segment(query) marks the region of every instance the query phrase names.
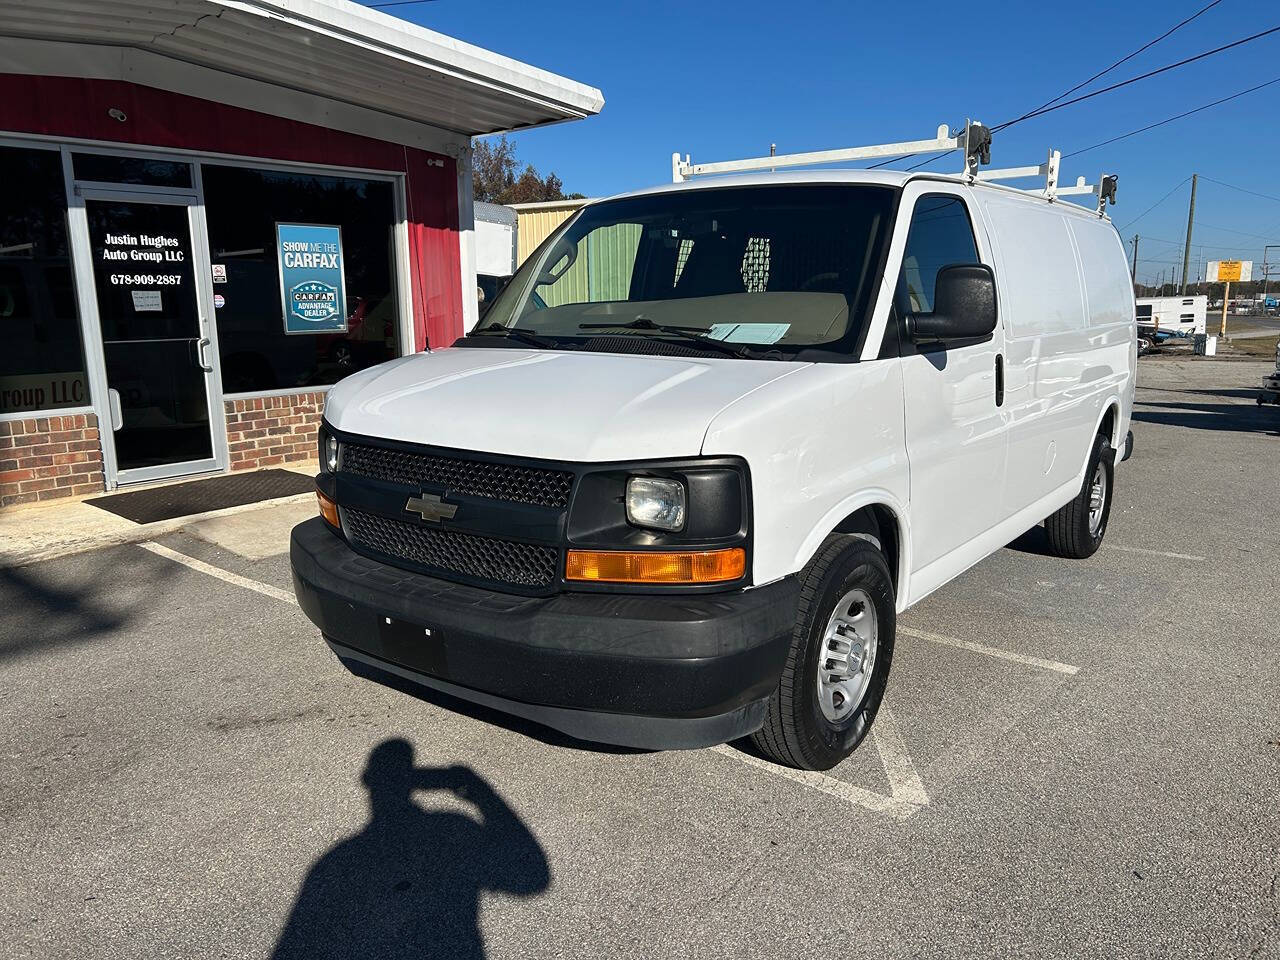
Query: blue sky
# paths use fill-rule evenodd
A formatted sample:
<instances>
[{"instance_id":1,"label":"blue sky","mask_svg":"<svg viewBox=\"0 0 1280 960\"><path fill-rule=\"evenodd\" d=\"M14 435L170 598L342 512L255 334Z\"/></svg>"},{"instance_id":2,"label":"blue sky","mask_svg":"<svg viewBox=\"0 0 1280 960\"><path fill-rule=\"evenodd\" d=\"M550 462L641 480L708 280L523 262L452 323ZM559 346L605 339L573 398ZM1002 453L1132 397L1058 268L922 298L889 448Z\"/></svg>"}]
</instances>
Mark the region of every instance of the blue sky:
<instances>
[{"instance_id":1,"label":"blue sky","mask_svg":"<svg viewBox=\"0 0 1280 960\"><path fill-rule=\"evenodd\" d=\"M766 154L772 141L785 153L928 136L941 123L959 124L968 115L992 125L1015 117L1078 83L1201 8L1208 0L1106 2L1087 0L1055 7L944 3L775 3L706 1L677 3L475 2L440 0L383 11L601 88L607 102L600 116L516 135L520 159L560 175L567 191L599 196L668 181L672 151L707 160ZM1190 183L1140 219L1140 215L1193 173L1280 198L1280 83L1227 104L1064 162L1064 180L1105 171L1120 175L1119 202L1111 214L1126 239L1141 233L1139 280L1180 265ZM1279 32L1217 56L1019 125L995 137L993 166L1041 163L1050 145L1068 153L1280 76ZM1192 259L1242 257L1261 261L1264 242L1280 243L1280 199L1266 199L1200 179ZM1262 0L1226 0L1094 85L1103 86L1280 24L1280 8Z\"/></svg>"}]
</instances>

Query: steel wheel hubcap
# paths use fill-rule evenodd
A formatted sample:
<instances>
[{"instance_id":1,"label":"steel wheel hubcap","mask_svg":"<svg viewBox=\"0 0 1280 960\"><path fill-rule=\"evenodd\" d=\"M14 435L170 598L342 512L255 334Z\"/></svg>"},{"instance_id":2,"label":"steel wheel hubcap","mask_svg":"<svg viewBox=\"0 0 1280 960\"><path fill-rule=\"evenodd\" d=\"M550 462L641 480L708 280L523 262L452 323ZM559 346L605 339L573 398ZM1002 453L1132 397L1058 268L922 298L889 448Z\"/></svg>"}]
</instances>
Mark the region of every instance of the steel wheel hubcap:
<instances>
[{"instance_id":1,"label":"steel wheel hubcap","mask_svg":"<svg viewBox=\"0 0 1280 960\"><path fill-rule=\"evenodd\" d=\"M816 682L818 699L823 715L831 722L838 723L848 718L861 704L869 687L874 668L878 642L878 621L875 607L869 594L861 588L849 591L837 602L825 628L818 657Z\"/></svg>"},{"instance_id":2,"label":"steel wheel hubcap","mask_svg":"<svg viewBox=\"0 0 1280 960\"><path fill-rule=\"evenodd\" d=\"M1091 536L1096 537L1101 528L1107 492L1107 483L1106 474L1103 464L1099 463L1095 470L1090 489L1089 526Z\"/></svg>"}]
</instances>

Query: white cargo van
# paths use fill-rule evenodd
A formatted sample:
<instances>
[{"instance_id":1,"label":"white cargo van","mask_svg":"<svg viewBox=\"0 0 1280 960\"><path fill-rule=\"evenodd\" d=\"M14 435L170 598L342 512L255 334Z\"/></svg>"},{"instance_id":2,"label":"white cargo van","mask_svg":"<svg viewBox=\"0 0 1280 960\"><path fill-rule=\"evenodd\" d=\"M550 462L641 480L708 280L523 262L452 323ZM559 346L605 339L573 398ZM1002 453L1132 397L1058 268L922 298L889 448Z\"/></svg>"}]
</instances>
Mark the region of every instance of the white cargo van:
<instances>
[{"instance_id":1,"label":"white cargo van","mask_svg":"<svg viewBox=\"0 0 1280 960\"><path fill-rule=\"evenodd\" d=\"M1134 303L1122 241L1101 213L964 176L856 170L744 175L679 184L589 204L561 227L515 274L477 329L454 344L353 374L330 391L320 443L321 516L293 530L291 558L299 603L350 670L387 682L411 681L591 740L645 747L698 747L750 735L768 757L803 768L831 768L866 736L889 680L897 614L1043 520L1049 549L1063 557L1088 558L1103 540L1131 415L1136 361Z\"/></svg>"}]
</instances>

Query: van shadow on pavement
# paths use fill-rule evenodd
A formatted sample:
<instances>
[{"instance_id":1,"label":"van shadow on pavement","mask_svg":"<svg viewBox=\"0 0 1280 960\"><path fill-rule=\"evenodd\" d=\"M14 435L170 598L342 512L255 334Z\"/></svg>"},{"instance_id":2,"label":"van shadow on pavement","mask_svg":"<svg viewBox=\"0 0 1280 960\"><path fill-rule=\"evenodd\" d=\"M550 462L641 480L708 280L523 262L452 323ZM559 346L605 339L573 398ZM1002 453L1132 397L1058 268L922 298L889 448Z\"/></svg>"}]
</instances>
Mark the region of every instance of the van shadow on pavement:
<instances>
[{"instance_id":1,"label":"van shadow on pavement","mask_svg":"<svg viewBox=\"0 0 1280 960\"><path fill-rule=\"evenodd\" d=\"M447 693L408 680L396 674L381 670L359 661L340 658L346 668L359 678L375 682L432 705L530 738L547 745L596 753L621 755L651 753L646 749L580 740L557 730L518 716L453 696Z\"/></svg>"},{"instance_id":2,"label":"van shadow on pavement","mask_svg":"<svg viewBox=\"0 0 1280 960\"><path fill-rule=\"evenodd\" d=\"M551 878L544 851L529 829L484 779L469 767L416 768L411 744L399 738L386 740L371 751L362 778L369 794L370 820L361 832L335 845L310 868L274 951L275 960L346 958L415 958L484 958L485 952L478 919L479 897L488 890L530 898L548 889ZM415 793L446 790L474 808L476 816L447 810L426 811L414 801Z\"/></svg>"},{"instance_id":3,"label":"van shadow on pavement","mask_svg":"<svg viewBox=\"0 0 1280 960\"><path fill-rule=\"evenodd\" d=\"M1280 418L1275 407L1260 407L1256 404L1193 402L1178 403L1139 401L1131 415L1134 421L1220 431L1251 432L1280 434Z\"/></svg>"}]
</instances>

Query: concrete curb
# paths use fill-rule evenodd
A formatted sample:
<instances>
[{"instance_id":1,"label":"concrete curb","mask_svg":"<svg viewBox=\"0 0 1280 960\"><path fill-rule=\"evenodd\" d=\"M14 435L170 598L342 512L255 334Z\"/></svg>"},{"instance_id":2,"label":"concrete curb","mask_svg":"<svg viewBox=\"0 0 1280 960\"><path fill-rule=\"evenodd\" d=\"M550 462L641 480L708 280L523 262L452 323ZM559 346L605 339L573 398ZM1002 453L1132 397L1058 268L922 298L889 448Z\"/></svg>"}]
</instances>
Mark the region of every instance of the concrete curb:
<instances>
[{"instance_id":1,"label":"concrete curb","mask_svg":"<svg viewBox=\"0 0 1280 960\"><path fill-rule=\"evenodd\" d=\"M96 535L72 542L60 542L45 549L27 550L21 552L0 550L0 569L18 568L35 563L74 555L93 550L143 541L166 535L201 521L314 500L314 492L297 495L164 520L148 524L134 525L130 528ZM97 510L101 509L90 506L85 509Z\"/></svg>"}]
</instances>

